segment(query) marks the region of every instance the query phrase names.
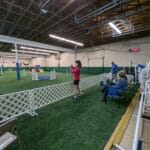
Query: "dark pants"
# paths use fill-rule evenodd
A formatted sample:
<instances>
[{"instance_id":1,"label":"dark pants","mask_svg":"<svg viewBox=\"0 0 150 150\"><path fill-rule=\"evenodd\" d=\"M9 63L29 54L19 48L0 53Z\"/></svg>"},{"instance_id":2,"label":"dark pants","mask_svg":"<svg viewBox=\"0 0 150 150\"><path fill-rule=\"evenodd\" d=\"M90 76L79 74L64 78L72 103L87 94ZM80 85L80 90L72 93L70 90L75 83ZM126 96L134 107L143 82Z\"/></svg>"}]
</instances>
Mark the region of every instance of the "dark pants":
<instances>
[{"instance_id":1,"label":"dark pants","mask_svg":"<svg viewBox=\"0 0 150 150\"><path fill-rule=\"evenodd\" d=\"M105 85L103 89L100 91L103 93L103 97L102 102L103 100L106 104L107 102L107 98L110 85L109 87L109 85Z\"/></svg>"}]
</instances>

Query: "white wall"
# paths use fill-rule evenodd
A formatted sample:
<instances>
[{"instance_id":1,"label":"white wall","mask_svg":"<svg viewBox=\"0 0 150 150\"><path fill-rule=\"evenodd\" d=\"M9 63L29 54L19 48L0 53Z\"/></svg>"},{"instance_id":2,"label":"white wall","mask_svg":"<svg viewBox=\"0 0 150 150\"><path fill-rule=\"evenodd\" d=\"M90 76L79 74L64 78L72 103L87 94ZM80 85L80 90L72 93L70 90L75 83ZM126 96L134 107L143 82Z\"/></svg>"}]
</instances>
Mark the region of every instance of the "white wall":
<instances>
[{"instance_id":1,"label":"white wall","mask_svg":"<svg viewBox=\"0 0 150 150\"><path fill-rule=\"evenodd\" d=\"M110 66L110 64L113 60L114 61L121 66L129 66L131 61L133 61L134 64L143 63L143 64L150 59L150 37L146 37L144 38L136 39L132 40L124 41L113 43L102 45L90 48L84 49L77 54L77 59L81 59L83 64L83 66L87 66L89 59L89 66L102 66L102 56L104 56L105 60L105 66ZM132 47L137 47L141 49L141 52L137 53L130 53L129 50L130 48L134 48ZM102 51L103 49L103 55L102 53L101 49ZM89 53L86 52L89 51ZM84 56L85 55L87 56Z\"/></svg>"},{"instance_id":2,"label":"white wall","mask_svg":"<svg viewBox=\"0 0 150 150\"><path fill-rule=\"evenodd\" d=\"M75 59L75 53L64 53L61 55L60 66L65 67L65 66L69 66L74 63Z\"/></svg>"},{"instance_id":3,"label":"white wall","mask_svg":"<svg viewBox=\"0 0 150 150\"><path fill-rule=\"evenodd\" d=\"M75 54L73 53L61 53L60 55L60 59L56 59L58 58L54 55L50 55L49 57L37 58L32 59L32 66L39 65L49 67L56 67L60 66L62 67L69 66L74 62L75 58Z\"/></svg>"},{"instance_id":4,"label":"white wall","mask_svg":"<svg viewBox=\"0 0 150 150\"><path fill-rule=\"evenodd\" d=\"M138 64L141 63L143 64L150 59L150 37L147 37L143 38L135 39L124 41L107 44L102 45L94 47L83 49L79 51L75 54L76 53L61 53L60 60L56 59L54 54L49 57L45 58L36 58L32 60L32 65L34 66L38 64L42 66L48 66L46 67L55 66L57 67L59 65L63 67L68 66L74 62L76 58L82 61L83 66L88 67L86 66L93 67L101 67L103 63L102 60L102 56L104 56L104 60L105 66L110 66L111 62L114 61L120 66L129 66L132 60L134 64ZM139 47L141 50L141 52L137 53L129 53L129 49L135 47ZM103 48L103 54L102 51L101 51Z\"/></svg>"},{"instance_id":5,"label":"white wall","mask_svg":"<svg viewBox=\"0 0 150 150\"><path fill-rule=\"evenodd\" d=\"M3 58L3 62L5 63L3 63L5 67L15 67L16 66L15 59L11 58Z\"/></svg>"},{"instance_id":6,"label":"white wall","mask_svg":"<svg viewBox=\"0 0 150 150\"><path fill-rule=\"evenodd\" d=\"M43 57L36 57L38 58L33 58L31 62L31 66L39 65L42 66L46 66L46 59Z\"/></svg>"},{"instance_id":7,"label":"white wall","mask_svg":"<svg viewBox=\"0 0 150 150\"><path fill-rule=\"evenodd\" d=\"M16 63L15 58L3 58L4 66L5 67L16 67ZM25 66L22 64L26 63L24 64L31 64L31 60L29 59L20 59L21 66Z\"/></svg>"}]
</instances>

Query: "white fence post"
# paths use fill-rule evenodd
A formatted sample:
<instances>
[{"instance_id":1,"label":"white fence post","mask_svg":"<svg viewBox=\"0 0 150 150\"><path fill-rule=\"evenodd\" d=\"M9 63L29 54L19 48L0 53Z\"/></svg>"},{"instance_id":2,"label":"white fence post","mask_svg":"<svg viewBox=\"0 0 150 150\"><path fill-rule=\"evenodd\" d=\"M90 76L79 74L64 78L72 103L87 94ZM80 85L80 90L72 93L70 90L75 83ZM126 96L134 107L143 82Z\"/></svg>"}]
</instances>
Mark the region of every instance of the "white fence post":
<instances>
[{"instance_id":1,"label":"white fence post","mask_svg":"<svg viewBox=\"0 0 150 150\"><path fill-rule=\"evenodd\" d=\"M30 109L27 113L32 116L34 116L39 115L35 112L34 107L34 102L33 104L34 98L33 91L31 90L29 90L29 101Z\"/></svg>"}]
</instances>

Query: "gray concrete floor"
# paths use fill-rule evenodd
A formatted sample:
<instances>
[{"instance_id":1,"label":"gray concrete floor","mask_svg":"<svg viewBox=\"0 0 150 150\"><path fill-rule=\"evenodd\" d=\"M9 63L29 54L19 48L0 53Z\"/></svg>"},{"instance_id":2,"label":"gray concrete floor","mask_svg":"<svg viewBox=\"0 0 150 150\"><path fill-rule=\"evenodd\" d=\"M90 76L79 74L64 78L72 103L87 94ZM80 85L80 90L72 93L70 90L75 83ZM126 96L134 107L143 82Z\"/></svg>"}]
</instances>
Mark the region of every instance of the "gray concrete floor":
<instances>
[{"instance_id":1,"label":"gray concrete floor","mask_svg":"<svg viewBox=\"0 0 150 150\"><path fill-rule=\"evenodd\" d=\"M120 146L126 150L131 150L132 149L132 145L134 134L135 126L136 122L136 118L138 110L139 103L139 101L136 105L135 109L131 118L125 132L120 144Z\"/></svg>"},{"instance_id":2,"label":"gray concrete floor","mask_svg":"<svg viewBox=\"0 0 150 150\"><path fill-rule=\"evenodd\" d=\"M136 121L136 117L138 112L139 103L139 101L136 105L134 112L130 120L125 132L123 137L119 145L126 150L132 150L132 145L134 134ZM150 120L144 119L143 118L142 127L142 131L140 131L142 136L142 142L143 140L142 146L142 150L150 150Z\"/></svg>"}]
</instances>

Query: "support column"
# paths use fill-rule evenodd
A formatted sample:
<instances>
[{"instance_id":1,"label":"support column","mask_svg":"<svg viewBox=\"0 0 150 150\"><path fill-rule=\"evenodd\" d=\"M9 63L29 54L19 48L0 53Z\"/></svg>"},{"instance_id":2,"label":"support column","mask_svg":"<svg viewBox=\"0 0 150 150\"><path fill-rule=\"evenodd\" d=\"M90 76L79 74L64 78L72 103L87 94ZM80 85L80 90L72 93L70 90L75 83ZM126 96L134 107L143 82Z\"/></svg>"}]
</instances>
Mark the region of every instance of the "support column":
<instances>
[{"instance_id":1,"label":"support column","mask_svg":"<svg viewBox=\"0 0 150 150\"><path fill-rule=\"evenodd\" d=\"M90 60L89 55L89 51L87 51L87 55L88 59L87 57L88 61L88 75L90 71L89 70L89 64Z\"/></svg>"},{"instance_id":2,"label":"support column","mask_svg":"<svg viewBox=\"0 0 150 150\"><path fill-rule=\"evenodd\" d=\"M103 73L105 73L105 59L104 50L105 49L101 48L101 53L102 61L102 65Z\"/></svg>"},{"instance_id":3,"label":"support column","mask_svg":"<svg viewBox=\"0 0 150 150\"><path fill-rule=\"evenodd\" d=\"M20 71L19 60L17 46L17 44L13 44L15 45L15 49L16 63L16 70L17 76L17 80L21 79L20 75Z\"/></svg>"},{"instance_id":4,"label":"support column","mask_svg":"<svg viewBox=\"0 0 150 150\"><path fill-rule=\"evenodd\" d=\"M1 69L0 74L3 74L4 73L3 62L3 61L2 52L0 57L1 59Z\"/></svg>"}]
</instances>

